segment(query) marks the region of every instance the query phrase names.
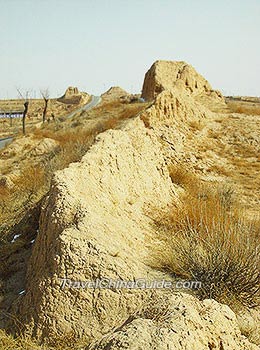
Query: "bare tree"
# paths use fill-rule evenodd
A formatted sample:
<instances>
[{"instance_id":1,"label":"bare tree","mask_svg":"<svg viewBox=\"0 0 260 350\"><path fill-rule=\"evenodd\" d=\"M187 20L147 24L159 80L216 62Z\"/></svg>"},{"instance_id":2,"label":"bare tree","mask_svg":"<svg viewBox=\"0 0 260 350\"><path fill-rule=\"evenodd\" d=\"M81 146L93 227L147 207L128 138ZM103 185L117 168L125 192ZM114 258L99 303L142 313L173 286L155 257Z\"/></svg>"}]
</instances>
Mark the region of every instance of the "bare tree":
<instances>
[{"instance_id":1,"label":"bare tree","mask_svg":"<svg viewBox=\"0 0 260 350\"><path fill-rule=\"evenodd\" d=\"M24 136L26 132L25 127L26 116L28 111L29 103L28 99L27 101L24 102L24 108L25 106L22 119L23 129L23 134Z\"/></svg>"},{"instance_id":2,"label":"bare tree","mask_svg":"<svg viewBox=\"0 0 260 350\"><path fill-rule=\"evenodd\" d=\"M21 99L22 98L24 101L24 108L22 120L23 135L27 134L26 133L26 117L28 112L29 104L29 93L27 90L26 94L25 98L18 88L16 88L18 93Z\"/></svg>"},{"instance_id":3,"label":"bare tree","mask_svg":"<svg viewBox=\"0 0 260 350\"><path fill-rule=\"evenodd\" d=\"M41 94L44 100L44 105L43 116L42 115L43 124L46 120L46 117L48 105L49 99L49 90L47 89L45 90L41 90Z\"/></svg>"}]
</instances>

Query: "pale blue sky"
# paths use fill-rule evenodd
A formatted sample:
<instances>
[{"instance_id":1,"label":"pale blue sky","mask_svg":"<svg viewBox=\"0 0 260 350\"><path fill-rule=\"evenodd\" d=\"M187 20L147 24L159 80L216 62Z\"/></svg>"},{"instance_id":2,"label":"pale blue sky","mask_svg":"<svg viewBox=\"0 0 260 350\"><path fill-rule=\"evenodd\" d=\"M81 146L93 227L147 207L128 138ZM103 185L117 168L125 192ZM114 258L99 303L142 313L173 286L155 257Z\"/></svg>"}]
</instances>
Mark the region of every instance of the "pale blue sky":
<instances>
[{"instance_id":1,"label":"pale blue sky","mask_svg":"<svg viewBox=\"0 0 260 350\"><path fill-rule=\"evenodd\" d=\"M113 85L118 85L131 92L140 92L145 72L156 59L183 60L191 64L216 88L227 94L260 95L260 0L160 0L135 0L129 1L117 0L0 0L0 98L17 97L16 86L23 90L30 90L38 92L40 88L48 88L53 96L62 93L68 85L78 86L82 90L98 95Z\"/></svg>"}]
</instances>

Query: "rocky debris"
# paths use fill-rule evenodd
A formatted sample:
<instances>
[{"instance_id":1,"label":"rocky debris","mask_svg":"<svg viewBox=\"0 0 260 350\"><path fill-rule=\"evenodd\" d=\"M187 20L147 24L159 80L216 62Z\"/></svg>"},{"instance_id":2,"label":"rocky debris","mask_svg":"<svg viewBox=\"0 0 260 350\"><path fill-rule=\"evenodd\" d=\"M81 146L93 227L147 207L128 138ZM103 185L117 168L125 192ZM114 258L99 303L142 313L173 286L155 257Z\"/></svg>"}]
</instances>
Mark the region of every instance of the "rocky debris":
<instances>
[{"instance_id":1,"label":"rocky debris","mask_svg":"<svg viewBox=\"0 0 260 350\"><path fill-rule=\"evenodd\" d=\"M226 107L224 98L219 91L213 90L208 81L204 78L190 65L182 61L156 61L146 73L142 90L142 96L146 101L151 101L163 91L167 90L168 91L176 90L181 92L186 91L191 96L199 101L203 99L203 104L213 108L215 103L219 104L224 108Z\"/></svg>"},{"instance_id":2,"label":"rocky debris","mask_svg":"<svg viewBox=\"0 0 260 350\"><path fill-rule=\"evenodd\" d=\"M221 350L256 350L260 348L256 345L251 343L240 333L235 314L226 305L222 305L213 300L207 300L201 301L189 295L180 293L180 294L169 296L168 300L161 305L155 300L152 302L158 303L156 307L150 306L147 312L142 312L137 315L133 315L117 328L113 330L89 347L89 350L135 350L139 349L148 350L158 349L162 350L173 349L179 350L183 349L206 350L212 349Z\"/></svg>"}]
</instances>

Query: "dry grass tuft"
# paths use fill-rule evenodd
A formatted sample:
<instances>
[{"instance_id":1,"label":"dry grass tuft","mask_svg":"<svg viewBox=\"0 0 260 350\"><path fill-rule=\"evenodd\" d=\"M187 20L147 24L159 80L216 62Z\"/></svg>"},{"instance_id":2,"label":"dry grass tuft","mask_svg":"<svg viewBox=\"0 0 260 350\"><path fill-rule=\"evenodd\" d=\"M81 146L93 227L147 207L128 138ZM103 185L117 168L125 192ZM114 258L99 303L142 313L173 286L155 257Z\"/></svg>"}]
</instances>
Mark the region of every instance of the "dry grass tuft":
<instances>
[{"instance_id":1,"label":"dry grass tuft","mask_svg":"<svg viewBox=\"0 0 260 350\"><path fill-rule=\"evenodd\" d=\"M3 330L0 330L0 349L3 350L47 350L47 348L45 347L41 347L36 344L31 340L29 338L19 337L15 339L10 335L6 334Z\"/></svg>"},{"instance_id":2,"label":"dry grass tuft","mask_svg":"<svg viewBox=\"0 0 260 350\"><path fill-rule=\"evenodd\" d=\"M213 164L213 165L209 167L208 171L217 173L218 174L222 176L227 176L227 177L231 175L231 171L225 166L217 164Z\"/></svg>"},{"instance_id":3,"label":"dry grass tuft","mask_svg":"<svg viewBox=\"0 0 260 350\"><path fill-rule=\"evenodd\" d=\"M0 186L0 227L1 239L5 238L5 234L8 234L7 226L12 226L16 222L15 217L20 218L22 212L29 209L33 205L47 192L50 180L47 173L47 169L44 168L44 164L40 164L36 165L29 165L25 167L21 170L20 175L15 177L12 182L13 184L11 188L4 186Z\"/></svg>"},{"instance_id":4,"label":"dry grass tuft","mask_svg":"<svg viewBox=\"0 0 260 350\"><path fill-rule=\"evenodd\" d=\"M202 282L202 288L197 291L201 298L213 298L229 305L233 303L253 307L259 305L260 299L259 270L259 253L260 223L256 221L249 223L242 217L238 215L239 209L233 200L233 191L228 187L219 188L202 185L198 186L198 181L193 181L194 174L188 175L185 170L184 175L178 169L177 173L178 183L187 189L186 193L183 198L181 205L173 207L170 212L163 215L156 222L164 245L157 258L160 267L169 271L178 278L183 278ZM196 191L190 191L194 183Z\"/></svg>"},{"instance_id":5,"label":"dry grass tuft","mask_svg":"<svg viewBox=\"0 0 260 350\"><path fill-rule=\"evenodd\" d=\"M190 171L185 165L181 164L170 164L168 168L170 177L173 183L177 185L187 189L188 188L197 187L199 183L199 181L195 174Z\"/></svg>"},{"instance_id":6,"label":"dry grass tuft","mask_svg":"<svg viewBox=\"0 0 260 350\"><path fill-rule=\"evenodd\" d=\"M79 339L73 331L72 331L68 333L57 337L57 335L53 335L52 337L51 333L48 338L47 343L50 348L47 349L49 350L80 350L85 349L86 346L90 343L90 339L85 336L83 336Z\"/></svg>"},{"instance_id":7,"label":"dry grass tuft","mask_svg":"<svg viewBox=\"0 0 260 350\"><path fill-rule=\"evenodd\" d=\"M3 350L69 350L73 349L74 350L79 350L85 348L89 344L89 340L83 337L80 341L71 334L66 335L57 339L52 345L41 345L37 344L34 340L29 337L25 336L20 336L15 338L4 331L0 329L0 349Z\"/></svg>"},{"instance_id":8,"label":"dry grass tuft","mask_svg":"<svg viewBox=\"0 0 260 350\"><path fill-rule=\"evenodd\" d=\"M135 315L144 318L149 319L161 325L167 323L165 322L170 321L173 315L173 311L170 308L170 304L169 306L168 299L163 295L159 296L152 292L149 299L145 300L143 305L141 309Z\"/></svg>"},{"instance_id":9,"label":"dry grass tuft","mask_svg":"<svg viewBox=\"0 0 260 350\"><path fill-rule=\"evenodd\" d=\"M19 188L19 191L22 191L25 196L27 194L28 197L31 197L37 194L38 189L43 187L45 183L45 171L43 166L41 165L37 165L33 166L28 166L22 169L20 176L14 180L14 184L17 189Z\"/></svg>"}]
</instances>

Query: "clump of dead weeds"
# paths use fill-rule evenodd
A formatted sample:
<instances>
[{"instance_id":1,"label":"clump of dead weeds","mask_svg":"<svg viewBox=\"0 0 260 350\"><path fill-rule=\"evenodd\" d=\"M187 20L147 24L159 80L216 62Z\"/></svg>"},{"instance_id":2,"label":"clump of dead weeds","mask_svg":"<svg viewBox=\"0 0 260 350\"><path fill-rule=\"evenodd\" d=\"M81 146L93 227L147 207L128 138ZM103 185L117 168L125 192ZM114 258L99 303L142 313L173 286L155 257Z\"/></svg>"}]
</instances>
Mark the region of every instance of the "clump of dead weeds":
<instances>
[{"instance_id":1,"label":"clump of dead weeds","mask_svg":"<svg viewBox=\"0 0 260 350\"><path fill-rule=\"evenodd\" d=\"M158 234L163 243L161 248L156 252L157 263L159 267L166 270L178 278L200 281L202 285L197 294L202 298L213 298L220 302L253 307L259 305L260 299L259 269L260 241L260 223L257 219L249 223L243 216L240 208L234 198L233 190L227 186L220 187L213 184L205 184L194 174L182 166L175 165L170 168L170 175L173 182L185 189L180 205L175 205L166 213L157 214L156 223Z\"/></svg>"}]
</instances>

